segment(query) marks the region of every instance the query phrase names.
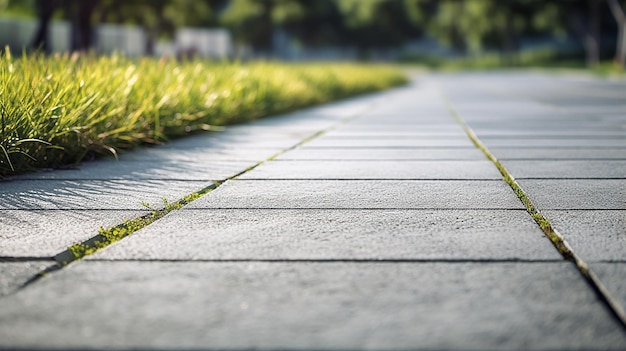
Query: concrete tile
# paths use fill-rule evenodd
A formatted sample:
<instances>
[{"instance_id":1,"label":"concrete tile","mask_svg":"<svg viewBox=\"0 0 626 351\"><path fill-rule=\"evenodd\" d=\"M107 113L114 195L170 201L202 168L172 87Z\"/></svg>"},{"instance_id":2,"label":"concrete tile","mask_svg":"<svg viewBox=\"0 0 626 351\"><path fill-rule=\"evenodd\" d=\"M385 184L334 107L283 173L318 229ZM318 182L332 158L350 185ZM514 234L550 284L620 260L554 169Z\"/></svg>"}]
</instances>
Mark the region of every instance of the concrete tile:
<instances>
[{"instance_id":1,"label":"concrete tile","mask_svg":"<svg viewBox=\"0 0 626 351\"><path fill-rule=\"evenodd\" d=\"M556 180L548 179L521 179L517 181L527 193L538 208L542 210L555 209L588 209L607 210L626 209L626 181L619 179L606 180L598 179L560 179Z\"/></svg>"},{"instance_id":2,"label":"concrete tile","mask_svg":"<svg viewBox=\"0 0 626 351\"><path fill-rule=\"evenodd\" d=\"M169 201L176 201L184 196L199 190L211 184L211 182L143 180L142 181L120 180L107 181L93 180L13 180L0 182L0 196L2 200L0 204L0 209L24 209L29 210L52 209L78 210L93 209L146 210L141 202L145 202L156 208L161 208L163 204L163 197Z\"/></svg>"},{"instance_id":3,"label":"concrete tile","mask_svg":"<svg viewBox=\"0 0 626 351\"><path fill-rule=\"evenodd\" d=\"M74 169L58 170L46 172L32 173L21 176L17 179L55 179L106 180L186 180L205 181L225 179L245 170L257 162L225 161L207 161L203 162L177 161L164 159L157 161L142 161L136 160L128 161L100 160L83 164Z\"/></svg>"},{"instance_id":4,"label":"concrete tile","mask_svg":"<svg viewBox=\"0 0 626 351\"><path fill-rule=\"evenodd\" d=\"M261 138L259 139L246 136L230 136L217 139L215 138L203 138L199 136L192 136L180 140L175 146L165 145L162 148L174 148L184 153L187 150L202 149L208 152L213 149L227 149L231 148L246 149L257 149L261 148L278 149L282 149L290 147L301 141L303 139L296 137L287 139L285 138ZM323 129L321 128L313 128L316 130Z\"/></svg>"},{"instance_id":5,"label":"concrete tile","mask_svg":"<svg viewBox=\"0 0 626 351\"><path fill-rule=\"evenodd\" d=\"M84 241L98 234L99 227L109 228L122 223L126 220L139 217L148 213L148 210L140 211L134 211L70 210L66 211L50 210L0 210L0 252L0 256L9 257L52 257L66 249L73 244Z\"/></svg>"},{"instance_id":6,"label":"concrete tile","mask_svg":"<svg viewBox=\"0 0 626 351\"><path fill-rule=\"evenodd\" d=\"M583 148L620 148L626 146L626 140L622 139L581 139L577 138L567 139L556 139L552 138L540 139L520 139L504 138L500 139L492 138L491 139L483 140L483 142L488 148L495 147L540 147L545 148L560 147Z\"/></svg>"},{"instance_id":7,"label":"concrete tile","mask_svg":"<svg viewBox=\"0 0 626 351\"><path fill-rule=\"evenodd\" d=\"M437 139L428 138L414 139L374 139L370 138L360 139L348 138L350 139L325 138L318 138L302 145L301 148L394 148L392 147L400 148L405 147L409 148L430 147L476 148L468 138L459 138Z\"/></svg>"},{"instance_id":8,"label":"concrete tile","mask_svg":"<svg viewBox=\"0 0 626 351\"><path fill-rule=\"evenodd\" d=\"M172 148L167 148L163 146L156 146L128 152L120 154L120 160L128 162L132 161L147 162L151 161L162 162L166 160L173 163L180 162L195 162L200 163L218 161L233 161L256 162L267 159L282 150L280 148L238 149L213 149L209 150L201 148L193 149L188 149L183 151Z\"/></svg>"},{"instance_id":9,"label":"concrete tile","mask_svg":"<svg viewBox=\"0 0 626 351\"><path fill-rule=\"evenodd\" d=\"M306 259L443 259L447 260L466 259L492 259L496 260L521 259L563 259L525 210L505 211L456 210L442 211L416 210L184 210L175 212L87 259L191 260Z\"/></svg>"},{"instance_id":10,"label":"concrete tile","mask_svg":"<svg viewBox=\"0 0 626 351\"><path fill-rule=\"evenodd\" d=\"M500 180L502 176L492 162L487 160L481 161L376 161L294 161L268 162L239 177L239 179L462 179L471 180L480 179Z\"/></svg>"},{"instance_id":11,"label":"concrete tile","mask_svg":"<svg viewBox=\"0 0 626 351\"><path fill-rule=\"evenodd\" d=\"M365 148L354 149L308 148L297 148L280 155L275 159L276 161L289 160L485 160L484 154L478 149L474 148L442 149L430 148L426 149L406 148L373 148L369 149Z\"/></svg>"},{"instance_id":12,"label":"concrete tile","mask_svg":"<svg viewBox=\"0 0 626 351\"><path fill-rule=\"evenodd\" d=\"M495 155L498 159L503 160L530 159L537 160L572 160L603 159L607 159L626 160L626 148L604 149L559 148L495 148L489 147L490 152Z\"/></svg>"},{"instance_id":13,"label":"concrete tile","mask_svg":"<svg viewBox=\"0 0 626 351\"><path fill-rule=\"evenodd\" d=\"M465 131L457 126L457 130L430 130L426 131L414 130L373 130L369 129L359 130L348 130L337 128L339 129L332 130L324 134L323 138L340 139L364 139L368 138L393 139L410 139L433 138L441 138L445 139L454 138L467 138Z\"/></svg>"},{"instance_id":14,"label":"concrete tile","mask_svg":"<svg viewBox=\"0 0 626 351\"><path fill-rule=\"evenodd\" d=\"M578 210L547 210L542 213L547 217L558 232L562 234L573 247L574 251L587 261L614 260L623 260L626 256L626 210L604 210L600 211L586 210L582 211Z\"/></svg>"},{"instance_id":15,"label":"concrete tile","mask_svg":"<svg viewBox=\"0 0 626 351\"><path fill-rule=\"evenodd\" d=\"M354 180L350 181L318 180L233 180L225 183L214 191L188 205L189 208L341 208L408 209L412 208L429 209L524 209L523 205L507 184L502 181L395 181L391 180L373 181Z\"/></svg>"},{"instance_id":16,"label":"concrete tile","mask_svg":"<svg viewBox=\"0 0 626 351\"><path fill-rule=\"evenodd\" d=\"M618 263L590 263L591 268L597 275L610 292L612 296L620 302L622 306L626 306L626 262L623 261Z\"/></svg>"},{"instance_id":17,"label":"concrete tile","mask_svg":"<svg viewBox=\"0 0 626 351\"><path fill-rule=\"evenodd\" d=\"M570 263L360 263L338 262L334 263L94 262L80 262L48 277L19 293L0 300L0 348L136 348L183 349L190 348L235 349L393 349L567 350L574 349L621 350L626 347L626 335Z\"/></svg>"},{"instance_id":18,"label":"concrete tile","mask_svg":"<svg viewBox=\"0 0 626 351\"><path fill-rule=\"evenodd\" d=\"M34 276L48 267L54 265L54 261L51 260L47 261L36 261L12 262L0 261L0 297L13 293ZM0 342L0 347L2 347L2 342Z\"/></svg>"},{"instance_id":19,"label":"concrete tile","mask_svg":"<svg viewBox=\"0 0 626 351\"><path fill-rule=\"evenodd\" d=\"M562 160L539 161L529 160L507 160L503 164L512 175L517 179L526 178L622 178L626 180L626 161L614 160L586 160L582 161Z\"/></svg>"},{"instance_id":20,"label":"concrete tile","mask_svg":"<svg viewBox=\"0 0 626 351\"><path fill-rule=\"evenodd\" d=\"M406 124L395 125L390 123L388 119L382 119L378 118L374 120L362 121L358 119L347 124L343 124L323 135L333 135L330 133L362 134L369 135L377 133L382 134L420 135L432 133L447 134L455 134L459 138L463 136L467 137L462 128L456 123L417 124L408 129Z\"/></svg>"},{"instance_id":21,"label":"concrete tile","mask_svg":"<svg viewBox=\"0 0 626 351\"><path fill-rule=\"evenodd\" d=\"M626 138L626 134L622 131L616 130L588 130L577 126L567 125L563 125L559 130L547 129L540 125L533 129L529 130L522 130L512 129L506 125L494 125L489 128L481 128L475 131L479 138L486 140L494 138L503 138L542 139L550 138L551 139L572 139L576 138L583 139L601 139L605 138L614 139L622 139Z\"/></svg>"}]
</instances>

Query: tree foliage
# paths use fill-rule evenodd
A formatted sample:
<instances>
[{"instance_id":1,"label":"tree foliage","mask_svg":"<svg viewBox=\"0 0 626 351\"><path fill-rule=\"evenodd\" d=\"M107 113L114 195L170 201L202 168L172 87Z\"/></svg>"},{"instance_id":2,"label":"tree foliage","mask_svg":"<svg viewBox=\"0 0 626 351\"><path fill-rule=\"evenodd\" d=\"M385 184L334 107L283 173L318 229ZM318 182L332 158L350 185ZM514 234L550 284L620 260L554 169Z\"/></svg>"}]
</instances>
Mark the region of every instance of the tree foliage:
<instances>
[{"instance_id":1,"label":"tree foliage","mask_svg":"<svg viewBox=\"0 0 626 351\"><path fill-rule=\"evenodd\" d=\"M82 31L90 29L76 17L87 17L90 23L102 22L129 23L144 27L151 41L172 35L176 28L225 26L230 29L237 43L248 45L259 52L272 53L276 33L288 33L289 39L305 46L350 46L365 52L375 49L394 48L424 36L429 36L461 53L474 54L492 49L512 56L519 50L522 40L535 37L574 38L587 53L588 63L598 62L603 37L618 39L616 62L622 62L626 51L626 31L624 23L624 0L363 0L0 0L0 7L6 14L38 16L43 24L48 18L44 7L55 4L54 17L67 19L76 23L76 29Z\"/></svg>"}]
</instances>

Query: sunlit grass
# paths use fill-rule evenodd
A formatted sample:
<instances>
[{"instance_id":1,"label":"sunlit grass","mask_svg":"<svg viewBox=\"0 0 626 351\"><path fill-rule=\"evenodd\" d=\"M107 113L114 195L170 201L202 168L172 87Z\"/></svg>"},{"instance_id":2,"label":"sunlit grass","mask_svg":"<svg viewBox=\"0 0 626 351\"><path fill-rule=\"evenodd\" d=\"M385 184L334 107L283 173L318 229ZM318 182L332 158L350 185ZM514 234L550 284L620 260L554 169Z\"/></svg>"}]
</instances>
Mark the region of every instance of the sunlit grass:
<instances>
[{"instance_id":1,"label":"sunlit grass","mask_svg":"<svg viewBox=\"0 0 626 351\"><path fill-rule=\"evenodd\" d=\"M396 69L384 66L345 64L215 63L199 61L180 62L173 60L140 59L132 60L119 55L106 57L63 55L48 57L37 55L23 55L13 58L7 48L0 60L0 176L13 174L39 168L57 167L78 162L93 154L116 154L117 150L131 148L142 144L159 142L200 130L209 130L214 126L237 123L363 93L380 90L407 82L405 76Z\"/></svg>"}]
</instances>

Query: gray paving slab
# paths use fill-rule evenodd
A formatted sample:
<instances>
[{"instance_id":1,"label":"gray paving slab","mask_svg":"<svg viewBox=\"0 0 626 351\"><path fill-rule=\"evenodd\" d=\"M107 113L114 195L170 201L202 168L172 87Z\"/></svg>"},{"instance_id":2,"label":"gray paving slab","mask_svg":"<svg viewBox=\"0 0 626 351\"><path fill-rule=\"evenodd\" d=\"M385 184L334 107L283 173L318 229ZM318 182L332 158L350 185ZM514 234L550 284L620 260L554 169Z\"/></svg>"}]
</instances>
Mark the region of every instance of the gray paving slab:
<instances>
[{"instance_id":1,"label":"gray paving slab","mask_svg":"<svg viewBox=\"0 0 626 351\"><path fill-rule=\"evenodd\" d=\"M611 293L611 294L622 306L626 306L626 261L611 263L591 263L591 268L597 275Z\"/></svg>"},{"instance_id":2,"label":"gray paving slab","mask_svg":"<svg viewBox=\"0 0 626 351\"><path fill-rule=\"evenodd\" d=\"M397 161L353 161L339 160L337 161L294 161L268 162L239 177L239 179L462 179L471 180L480 179L500 180L502 176L492 162L475 160L471 161L413 161L409 160Z\"/></svg>"},{"instance_id":3,"label":"gray paving slab","mask_svg":"<svg viewBox=\"0 0 626 351\"><path fill-rule=\"evenodd\" d=\"M300 142L302 138L295 136L292 138L251 138L245 135L239 136L226 136L218 138L204 135L198 135L181 139L175 146L165 145L161 148L175 148L181 152L200 148L205 150L237 148L238 149L257 149L261 148L276 149L282 149L290 147Z\"/></svg>"},{"instance_id":4,"label":"gray paving slab","mask_svg":"<svg viewBox=\"0 0 626 351\"><path fill-rule=\"evenodd\" d=\"M622 179L520 179L518 182L537 206L540 210L557 209L566 209L607 210L626 209L626 182Z\"/></svg>"},{"instance_id":5,"label":"gray paving slab","mask_svg":"<svg viewBox=\"0 0 626 351\"><path fill-rule=\"evenodd\" d=\"M622 148L608 149L610 148L596 149L566 148L504 148L490 147L489 151L501 160L529 159L536 160L566 160L607 159L626 160L626 148Z\"/></svg>"},{"instance_id":6,"label":"gray paving slab","mask_svg":"<svg viewBox=\"0 0 626 351\"><path fill-rule=\"evenodd\" d=\"M434 138L442 138L446 139L451 138L467 138L465 131L457 126L456 130L429 130L425 131L421 130L381 130L383 131L369 129L359 130L355 130L335 129L325 133L323 138L335 138L348 139L353 138L357 139L374 138L388 139L392 138L407 139Z\"/></svg>"},{"instance_id":7,"label":"gray paving slab","mask_svg":"<svg viewBox=\"0 0 626 351\"><path fill-rule=\"evenodd\" d=\"M477 134L481 139L486 140L494 138L526 138L530 139L537 138L553 138L558 139L563 138L570 139L574 138L585 139L601 139L605 138L614 139L625 139L626 135L623 131L615 130L589 130L575 126L565 124L558 130L546 129L542 126L538 126L530 130L524 130L512 129L508 126L504 125L492 125L491 128L479 128Z\"/></svg>"},{"instance_id":8,"label":"gray paving slab","mask_svg":"<svg viewBox=\"0 0 626 351\"><path fill-rule=\"evenodd\" d=\"M462 130L459 124L450 123L450 120L433 124L418 123L408 129L406 124L393 124L387 119L364 120L360 118L354 120L349 123L337 125L325 135L332 135L333 132L349 134L400 134L409 135L414 134L421 135L430 133L453 134L460 136L458 133Z\"/></svg>"},{"instance_id":9,"label":"gray paving slab","mask_svg":"<svg viewBox=\"0 0 626 351\"><path fill-rule=\"evenodd\" d=\"M48 267L54 265L53 259L48 261L35 261L13 262L0 261L0 298L9 294L16 292L21 286L27 282L34 276ZM4 346L0 341L0 347Z\"/></svg>"},{"instance_id":10,"label":"gray paving slab","mask_svg":"<svg viewBox=\"0 0 626 351\"><path fill-rule=\"evenodd\" d=\"M228 259L243 260L271 259L275 260L358 259L474 260L563 260L560 255L525 210L506 211L456 210L443 211L415 210L186 210L171 213L163 219L86 259L128 260L224 260Z\"/></svg>"},{"instance_id":11,"label":"gray paving slab","mask_svg":"<svg viewBox=\"0 0 626 351\"><path fill-rule=\"evenodd\" d=\"M557 147L566 147L579 148L584 147L597 148L620 148L626 146L626 140L622 139L606 139L586 139L574 138L570 139L560 138L561 139L551 138L542 139L536 138L522 139L504 138L500 139L492 138L487 140L483 140L483 142L488 148L495 147L542 147L546 148Z\"/></svg>"},{"instance_id":12,"label":"gray paving slab","mask_svg":"<svg viewBox=\"0 0 626 351\"><path fill-rule=\"evenodd\" d=\"M145 180L138 181L130 180L113 180L109 181L97 180L13 180L0 182L0 196L2 200L0 204L0 209L17 209L30 210L49 209L80 210L91 209L146 210L141 202L145 202L154 208L159 208L163 206L163 197L171 202L179 199L184 196L209 186L212 182Z\"/></svg>"},{"instance_id":13,"label":"gray paving slab","mask_svg":"<svg viewBox=\"0 0 626 351\"><path fill-rule=\"evenodd\" d=\"M180 161L164 159L162 160L136 160L128 161L102 160L83 164L73 169L68 169L26 174L19 177L19 179L64 179L101 180L189 180L204 181L225 179L243 171L258 162L250 161L220 161L216 160L203 162L191 161Z\"/></svg>"},{"instance_id":14,"label":"gray paving slab","mask_svg":"<svg viewBox=\"0 0 626 351\"><path fill-rule=\"evenodd\" d=\"M275 159L276 161L289 160L396 160L485 160L484 154L478 149L463 148L453 149L446 148L442 149L430 148L426 149L406 148L378 148L340 149L322 148L318 149L312 148L296 148L280 155Z\"/></svg>"},{"instance_id":15,"label":"gray paving slab","mask_svg":"<svg viewBox=\"0 0 626 351\"><path fill-rule=\"evenodd\" d=\"M466 120L472 127L479 136L485 131L492 131L495 126L499 125L501 130L505 128L509 128L519 132L531 133L536 131L540 128L545 131L555 131L563 128L565 132L573 135L569 137L563 136L555 138L547 135L543 135L545 139L570 140L569 143L575 143L576 140L584 141L588 139L592 141L599 138L580 138L575 134L584 133L602 133L608 130L621 131L623 134L622 122L614 121L589 121L589 117L574 119L570 118L556 119L551 120L546 117L540 117L534 118L529 115L516 116L513 118L501 118L503 112L491 119L479 120L468 118ZM527 139L536 139L540 136L537 135ZM615 137L611 137L612 140L618 140L621 138ZM498 139L494 135L491 139Z\"/></svg>"},{"instance_id":16,"label":"gray paving slab","mask_svg":"<svg viewBox=\"0 0 626 351\"><path fill-rule=\"evenodd\" d=\"M533 160L507 160L503 164L512 175L517 179L526 178L621 178L626 180L626 161L614 160L586 160L582 161L564 160L537 161Z\"/></svg>"},{"instance_id":17,"label":"gray paving slab","mask_svg":"<svg viewBox=\"0 0 626 351\"><path fill-rule=\"evenodd\" d=\"M588 261L617 260L624 260L626 257L626 210L547 210L543 212L560 234L562 234L573 247L574 251L578 253L582 258Z\"/></svg>"},{"instance_id":18,"label":"gray paving slab","mask_svg":"<svg viewBox=\"0 0 626 351\"><path fill-rule=\"evenodd\" d=\"M416 181L382 180L377 181L355 180L346 181L326 180L233 180L227 182L209 194L189 204L188 208L366 208L386 209L391 208L408 209L412 208L427 209L523 209L524 207L507 184L502 181Z\"/></svg>"},{"instance_id":19,"label":"gray paving slab","mask_svg":"<svg viewBox=\"0 0 626 351\"><path fill-rule=\"evenodd\" d=\"M52 210L0 210L0 253L1 257L53 257L75 243L84 241L98 234L99 227L109 228L122 223L126 220L136 218L149 213L148 210L141 211L89 210L70 210L66 211Z\"/></svg>"},{"instance_id":20,"label":"gray paving slab","mask_svg":"<svg viewBox=\"0 0 626 351\"><path fill-rule=\"evenodd\" d=\"M458 137L443 139L422 138L408 139L377 139L368 138L360 139L350 138L346 139L330 138L326 138L320 137L308 142L301 147L306 148L372 148L376 147L380 148L405 147L452 147L475 148L472 142L466 137Z\"/></svg>"},{"instance_id":21,"label":"gray paving slab","mask_svg":"<svg viewBox=\"0 0 626 351\"><path fill-rule=\"evenodd\" d=\"M490 264L454 263L332 263L98 262L81 262L43 279L20 293L0 300L0 347L167 349L205 348L214 349L356 349L563 350L578 349L601 350L623 350L626 346L626 335L570 263L494 263Z\"/></svg>"},{"instance_id":22,"label":"gray paving slab","mask_svg":"<svg viewBox=\"0 0 626 351\"><path fill-rule=\"evenodd\" d=\"M220 149L209 149L198 148L194 149L178 150L172 147L159 146L155 146L122 153L119 157L121 161L139 161L146 162L150 161L157 162L195 162L200 163L218 161L239 161L254 162L266 159L274 155L282 149L278 148L239 149L236 148Z\"/></svg>"}]
</instances>

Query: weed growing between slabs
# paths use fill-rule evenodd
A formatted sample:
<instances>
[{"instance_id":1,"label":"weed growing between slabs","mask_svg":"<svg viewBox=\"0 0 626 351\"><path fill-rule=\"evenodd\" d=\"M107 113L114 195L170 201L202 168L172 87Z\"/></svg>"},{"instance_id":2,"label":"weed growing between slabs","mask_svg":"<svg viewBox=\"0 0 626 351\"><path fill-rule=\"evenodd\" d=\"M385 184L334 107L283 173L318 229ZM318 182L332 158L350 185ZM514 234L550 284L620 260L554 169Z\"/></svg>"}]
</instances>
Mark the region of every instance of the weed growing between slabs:
<instances>
[{"instance_id":1,"label":"weed growing between slabs","mask_svg":"<svg viewBox=\"0 0 626 351\"><path fill-rule=\"evenodd\" d=\"M0 59L0 177L42 168L53 168L75 163L97 154L116 155L118 150L132 148L142 144L156 143L197 131L214 129L219 126L237 123L360 94L384 89L408 82L403 73L389 66L357 64L292 64L261 62L247 64L210 62L194 60L184 62L148 58L131 59L118 55L99 57L87 55L57 55L49 57L23 54L19 57L13 57L7 47Z\"/></svg>"},{"instance_id":2,"label":"weed growing between slabs","mask_svg":"<svg viewBox=\"0 0 626 351\"><path fill-rule=\"evenodd\" d=\"M180 209L187 204L197 199L210 192L219 186L222 182L215 182L214 184L199 191L186 196L172 204L165 199L162 200L164 205L162 209L155 209L146 203L141 203L151 211L149 214L126 221L123 223L111 228L100 228L97 236L83 243L77 243L69 247L66 253L62 253L57 259L63 265L75 260L91 254L103 248L128 236L168 214L171 211Z\"/></svg>"}]
</instances>

